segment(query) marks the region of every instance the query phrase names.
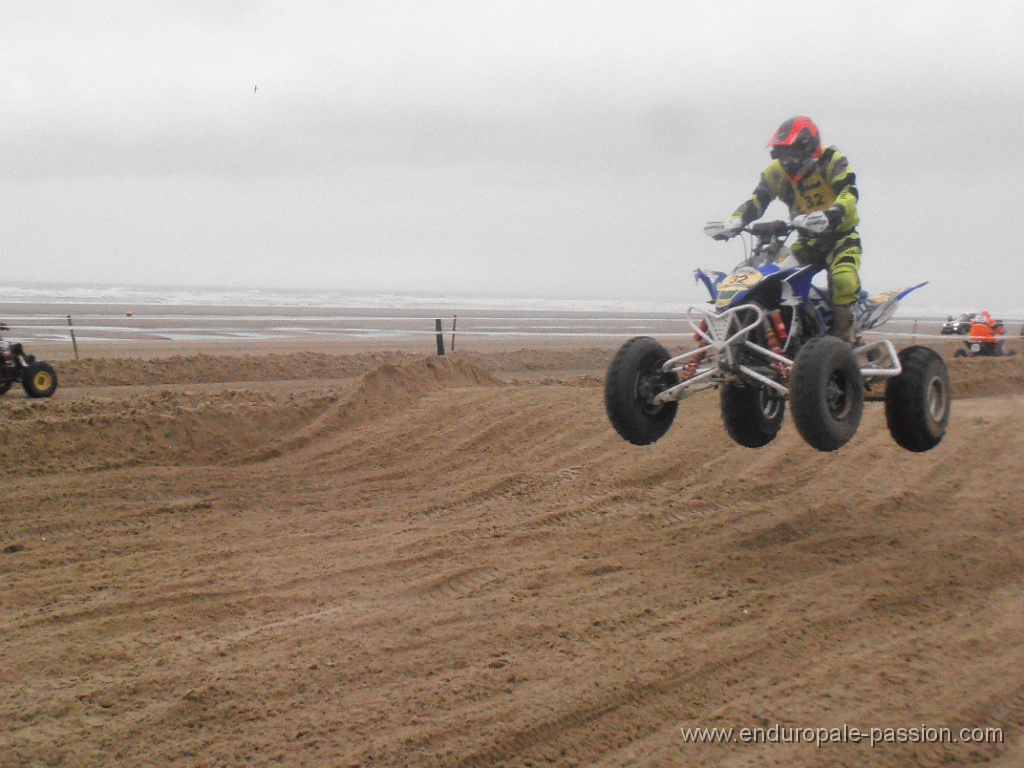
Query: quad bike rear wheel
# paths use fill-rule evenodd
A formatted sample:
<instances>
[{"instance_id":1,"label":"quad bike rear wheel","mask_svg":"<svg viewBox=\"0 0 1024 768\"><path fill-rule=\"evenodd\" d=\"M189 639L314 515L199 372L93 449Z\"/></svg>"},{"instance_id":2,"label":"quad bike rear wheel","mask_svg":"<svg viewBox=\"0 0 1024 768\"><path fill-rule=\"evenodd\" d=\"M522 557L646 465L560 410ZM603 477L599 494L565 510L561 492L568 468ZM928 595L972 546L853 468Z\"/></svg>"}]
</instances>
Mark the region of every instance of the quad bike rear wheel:
<instances>
[{"instance_id":1,"label":"quad bike rear wheel","mask_svg":"<svg viewBox=\"0 0 1024 768\"><path fill-rule=\"evenodd\" d=\"M0 381L0 396L4 395L11 387L14 381L10 380Z\"/></svg>"},{"instance_id":2,"label":"quad bike rear wheel","mask_svg":"<svg viewBox=\"0 0 1024 768\"><path fill-rule=\"evenodd\" d=\"M892 437L901 447L914 452L925 452L937 446L944 436L949 421L951 404L951 389L947 367L941 357L931 349L920 346L913 346L900 351L899 358L903 372L887 382L885 393L885 411L888 428Z\"/></svg>"},{"instance_id":3,"label":"quad bike rear wheel","mask_svg":"<svg viewBox=\"0 0 1024 768\"><path fill-rule=\"evenodd\" d=\"M794 424L805 441L817 450L828 452L837 450L848 442L857 432L864 408L864 384L857 361L849 344L833 336L820 336L810 339L801 349L794 361L790 384L790 405Z\"/></svg>"},{"instance_id":4,"label":"quad bike rear wheel","mask_svg":"<svg viewBox=\"0 0 1024 768\"><path fill-rule=\"evenodd\" d=\"M655 339L648 337L636 337L626 342L615 355L606 374L604 391L606 412L616 431L627 441L636 445L648 445L662 438L671 425L677 412L678 402L674 400L656 404L653 399L661 392L679 383L676 373L662 371L662 366L670 357L668 351Z\"/></svg>"},{"instance_id":5,"label":"quad bike rear wheel","mask_svg":"<svg viewBox=\"0 0 1024 768\"><path fill-rule=\"evenodd\" d=\"M729 381L722 385L720 401L722 419L728 433L733 440L744 447L753 448L763 447L775 439L783 422L785 411L785 398L775 396L764 386L749 386L733 381Z\"/></svg>"},{"instance_id":6,"label":"quad bike rear wheel","mask_svg":"<svg viewBox=\"0 0 1024 768\"><path fill-rule=\"evenodd\" d=\"M23 370L22 384L27 395L32 398L43 398L50 397L57 388L57 376L55 370L50 364L40 361L33 361Z\"/></svg>"}]
</instances>

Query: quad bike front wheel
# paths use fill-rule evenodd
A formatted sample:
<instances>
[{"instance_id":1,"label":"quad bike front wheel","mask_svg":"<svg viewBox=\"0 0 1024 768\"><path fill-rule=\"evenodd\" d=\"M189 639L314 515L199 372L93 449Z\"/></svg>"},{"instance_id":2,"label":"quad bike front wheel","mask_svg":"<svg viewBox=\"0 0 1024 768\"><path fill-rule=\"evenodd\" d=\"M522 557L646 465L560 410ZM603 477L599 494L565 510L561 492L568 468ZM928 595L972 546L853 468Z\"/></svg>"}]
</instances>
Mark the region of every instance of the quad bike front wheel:
<instances>
[{"instance_id":1,"label":"quad bike front wheel","mask_svg":"<svg viewBox=\"0 0 1024 768\"><path fill-rule=\"evenodd\" d=\"M951 389L947 367L941 357L931 349L920 346L911 346L898 353L903 372L888 381L885 390L885 411L888 428L892 437L901 447L914 452L925 452L937 446L944 436L950 416L951 400Z\"/></svg>"},{"instance_id":2,"label":"quad bike front wheel","mask_svg":"<svg viewBox=\"0 0 1024 768\"><path fill-rule=\"evenodd\" d=\"M634 445L648 445L662 438L671 425L677 412L678 402L674 400L656 404L653 399L661 392L679 383L676 373L662 371L662 366L670 357L668 351L655 339L648 337L636 337L626 342L615 355L606 374L604 392L606 412L613 426L621 437Z\"/></svg>"},{"instance_id":3,"label":"quad bike front wheel","mask_svg":"<svg viewBox=\"0 0 1024 768\"><path fill-rule=\"evenodd\" d=\"M22 380L23 387L27 395L32 398L43 398L50 397L57 388L57 376L55 370L50 364L40 361L33 361L24 370Z\"/></svg>"},{"instance_id":4,"label":"quad bike front wheel","mask_svg":"<svg viewBox=\"0 0 1024 768\"><path fill-rule=\"evenodd\" d=\"M722 385L720 401L722 419L728 433L736 443L749 448L760 448L774 440L782 425L785 412L785 398L775 396L765 387L748 386L734 381L729 381Z\"/></svg>"},{"instance_id":5,"label":"quad bike front wheel","mask_svg":"<svg viewBox=\"0 0 1024 768\"><path fill-rule=\"evenodd\" d=\"M857 433L864 406L864 384L857 361L849 344L833 336L821 336L810 339L801 349L794 361L790 384L790 406L795 426L805 441L819 451L835 451L847 443Z\"/></svg>"}]
</instances>

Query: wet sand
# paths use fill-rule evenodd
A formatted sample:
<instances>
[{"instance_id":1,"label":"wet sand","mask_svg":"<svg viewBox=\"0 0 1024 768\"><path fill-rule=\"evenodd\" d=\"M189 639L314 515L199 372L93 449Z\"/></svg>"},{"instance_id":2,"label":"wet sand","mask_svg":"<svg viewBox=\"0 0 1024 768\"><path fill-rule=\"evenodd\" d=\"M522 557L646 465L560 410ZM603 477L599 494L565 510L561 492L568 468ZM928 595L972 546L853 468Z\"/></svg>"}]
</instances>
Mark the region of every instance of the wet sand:
<instances>
[{"instance_id":1,"label":"wet sand","mask_svg":"<svg viewBox=\"0 0 1024 768\"><path fill-rule=\"evenodd\" d=\"M12 305L2 318L11 328L3 337L22 341L47 359L70 359L80 357L161 356L194 353L229 354L240 347L262 353L313 351L340 353L355 350L397 349L430 353L436 351L436 320L441 320L445 351L500 349L591 346L614 349L631 336L652 335L670 347L685 347L692 342L692 330L683 313L650 313L472 310L409 309L397 310L291 307L242 307L90 305ZM942 321L895 318L867 338L889 337L899 346L915 343L929 344L951 355L964 339L939 335ZM1008 349L1024 345L1024 338L1014 334L1012 322L1008 326Z\"/></svg>"}]
</instances>

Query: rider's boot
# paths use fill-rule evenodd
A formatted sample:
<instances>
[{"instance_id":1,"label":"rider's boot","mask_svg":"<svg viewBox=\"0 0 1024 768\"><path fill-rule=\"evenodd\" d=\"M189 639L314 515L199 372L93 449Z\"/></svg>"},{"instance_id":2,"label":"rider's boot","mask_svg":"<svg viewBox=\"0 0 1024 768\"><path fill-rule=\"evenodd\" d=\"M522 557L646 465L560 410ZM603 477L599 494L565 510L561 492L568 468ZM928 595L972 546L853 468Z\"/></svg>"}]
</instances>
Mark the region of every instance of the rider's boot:
<instances>
[{"instance_id":1,"label":"rider's boot","mask_svg":"<svg viewBox=\"0 0 1024 768\"><path fill-rule=\"evenodd\" d=\"M852 305L839 305L833 307L832 324L829 334L851 344L855 343L854 315L853 314Z\"/></svg>"}]
</instances>

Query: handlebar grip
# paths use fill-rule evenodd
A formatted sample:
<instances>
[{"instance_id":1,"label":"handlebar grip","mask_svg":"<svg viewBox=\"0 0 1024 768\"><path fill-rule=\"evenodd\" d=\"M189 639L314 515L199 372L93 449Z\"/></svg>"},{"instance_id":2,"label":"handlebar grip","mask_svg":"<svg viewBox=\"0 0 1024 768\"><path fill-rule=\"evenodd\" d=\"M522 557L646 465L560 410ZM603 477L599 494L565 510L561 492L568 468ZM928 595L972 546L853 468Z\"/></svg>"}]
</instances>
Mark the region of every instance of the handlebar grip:
<instances>
[{"instance_id":1,"label":"handlebar grip","mask_svg":"<svg viewBox=\"0 0 1024 768\"><path fill-rule=\"evenodd\" d=\"M787 234L791 229L790 224L785 221L778 220L767 222L758 222L751 224L748 228L752 235L761 237Z\"/></svg>"}]
</instances>

